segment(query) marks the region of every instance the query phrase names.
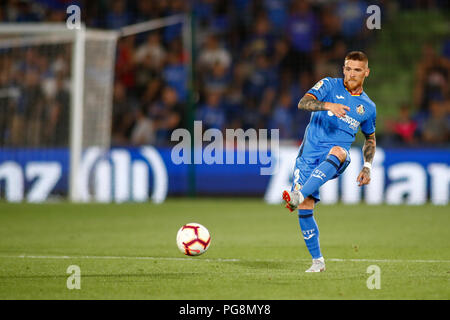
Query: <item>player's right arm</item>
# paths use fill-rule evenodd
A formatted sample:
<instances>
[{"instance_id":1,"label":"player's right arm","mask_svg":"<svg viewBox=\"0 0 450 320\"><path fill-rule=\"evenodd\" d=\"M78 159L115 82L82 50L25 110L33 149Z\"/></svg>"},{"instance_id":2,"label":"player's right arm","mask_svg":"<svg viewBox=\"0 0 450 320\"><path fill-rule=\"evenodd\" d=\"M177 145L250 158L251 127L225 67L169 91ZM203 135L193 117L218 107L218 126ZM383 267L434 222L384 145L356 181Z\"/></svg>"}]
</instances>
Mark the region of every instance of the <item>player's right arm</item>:
<instances>
[{"instance_id":1,"label":"player's right arm","mask_svg":"<svg viewBox=\"0 0 450 320\"><path fill-rule=\"evenodd\" d=\"M342 117L346 115L346 114L350 109L349 107L341 104L321 101L316 98L312 94L306 93L298 103L298 109L314 112L317 111L330 111L338 117Z\"/></svg>"}]
</instances>

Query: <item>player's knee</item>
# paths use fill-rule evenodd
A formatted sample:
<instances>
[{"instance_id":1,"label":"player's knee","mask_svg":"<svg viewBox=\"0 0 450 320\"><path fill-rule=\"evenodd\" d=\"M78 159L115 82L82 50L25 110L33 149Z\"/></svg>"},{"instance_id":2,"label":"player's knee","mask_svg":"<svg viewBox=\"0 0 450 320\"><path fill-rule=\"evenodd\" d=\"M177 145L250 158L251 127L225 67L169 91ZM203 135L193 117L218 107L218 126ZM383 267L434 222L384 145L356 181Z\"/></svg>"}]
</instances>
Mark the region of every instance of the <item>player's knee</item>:
<instances>
[{"instance_id":1,"label":"player's knee","mask_svg":"<svg viewBox=\"0 0 450 320\"><path fill-rule=\"evenodd\" d=\"M307 197L300 205L299 203L298 209L309 210L315 209L314 208L315 204L315 200L311 197Z\"/></svg>"},{"instance_id":2,"label":"player's knee","mask_svg":"<svg viewBox=\"0 0 450 320\"><path fill-rule=\"evenodd\" d=\"M337 157L342 164L346 159L347 155L347 154L345 150L341 147L337 146L335 146L331 148L329 154L331 154Z\"/></svg>"}]
</instances>

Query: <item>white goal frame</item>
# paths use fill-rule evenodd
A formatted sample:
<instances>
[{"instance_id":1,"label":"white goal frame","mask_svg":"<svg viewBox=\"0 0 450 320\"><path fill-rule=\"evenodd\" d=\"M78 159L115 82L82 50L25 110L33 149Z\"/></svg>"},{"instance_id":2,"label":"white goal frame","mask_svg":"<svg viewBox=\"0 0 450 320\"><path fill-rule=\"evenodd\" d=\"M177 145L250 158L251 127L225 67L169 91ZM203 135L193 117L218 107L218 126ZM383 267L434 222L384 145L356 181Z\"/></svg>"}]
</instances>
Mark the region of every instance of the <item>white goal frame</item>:
<instances>
[{"instance_id":1,"label":"white goal frame","mask_svg":"<svg viewBox=\"0 0 450 320\"><path fill-rule=\"evenodd\" d=\"M85 69L86 41L90 39L95 40L109 39L114 41L114 51L118 40L123 37L145 32L180 23L183 23L182 41L190 60L188 64L189 72L192 72L192 61L191 53L192 47L191 18L189 14L180 14L156 19L127 26L115 31L92 29L88 28L82 23L79 28L69 29L65 23L0 23L0 36L13 35L17 37L0 39L0 47L19 47L32 44L45 44L72 43L70 102L69 137L68 146L70 154L69 169L68 198L73 202L85 202L81 188L80 173L82 169L83 137L84 104L85 88ZM112 92L110 101L112 110Z\"/></svg>"}]
</instances>

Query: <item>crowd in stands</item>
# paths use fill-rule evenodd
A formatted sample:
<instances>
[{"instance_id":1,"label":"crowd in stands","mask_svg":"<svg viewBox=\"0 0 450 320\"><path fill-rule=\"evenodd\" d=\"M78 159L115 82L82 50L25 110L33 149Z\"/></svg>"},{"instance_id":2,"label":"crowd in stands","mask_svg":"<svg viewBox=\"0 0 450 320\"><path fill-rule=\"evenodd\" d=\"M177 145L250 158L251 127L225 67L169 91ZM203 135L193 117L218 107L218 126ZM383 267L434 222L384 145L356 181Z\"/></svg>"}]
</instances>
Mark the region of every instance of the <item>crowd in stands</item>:
<instances>
[{"instance_id":1,"label":"crowd in stands","mask_svg":"<svg viewBox=\"0 0 450 320\"><path fill-rule=\"evenodd\" d=\"M387 140L393 145L401 145L412 146L420 144L425 144L435 146L442 146L449 145L450 137L450 38L444 42L442 49L442 53L439 54L433 46L427 43L423 45L421 58L416 67L413 102L413 107L405 103L399 109L399 113L397 118L387 120Z\"/></svg>"},{"instance_id":2,"label":"crowd in stands","mask_svg":"<svg viewBox=\"0 0 450 320\"><path fill-rule=\"evenodd\" d=\"M183 45L181 24L174 25L153 31L122 38L118 41L113 96L112 145L168 144L173 129L189 126L191 120L202 120L204 130L214 128L222 130L226 128L278 128L280 139L300 141L311 114L297 111L297 102L317 80L326 76L337 77L342 76L342 59L349 50L366 50L374 36L365 26L367 2L360 0L339 1L335 0L235 0L87 1L80 1L82 20L88 27L116 30L128 25L166 16L193 11L195 15L196 42L193 84L195 90L191 95L187 83L191 79L187 65L188 53ZM401 106L398 118L387 121L387 136L403 144L413 145L418 142L448 144L450 104L450 40L446 41L438 54L432 46L424 46L423 56L417 67L414 102L419 111L409 105ZM0 60L0 90L6 88L11 81L5 70L23 65L23 72L17 80L21 106L14 106L10 101L0 104L16 110L0 110L0 131L8 122L5 118L30 109L26 104L32 102L37 113L29 115L31 125L35 122L37 126L47 123L41 130L50 144L62 146L68 137L55 138L54 133L67 125L69 100L67 61L65 65L60 60L67 57L53 57L29 49L30 58L20 61ZM77 2L62 0L8 0L0 5L0 20L4 22L65 22L67 4ZM397 1L400 8L435 7L445 6L445 1ZM384 8L389 1L371 1ZM5 130L0 135L0 144L7 139ZM196 107L190 119L191 102ZM16 129L9 132L9 137L22 130ZM36 129L29 134L36 138ZM15 123L21 129L26 124Z\"/></svg>"}]
</instances>

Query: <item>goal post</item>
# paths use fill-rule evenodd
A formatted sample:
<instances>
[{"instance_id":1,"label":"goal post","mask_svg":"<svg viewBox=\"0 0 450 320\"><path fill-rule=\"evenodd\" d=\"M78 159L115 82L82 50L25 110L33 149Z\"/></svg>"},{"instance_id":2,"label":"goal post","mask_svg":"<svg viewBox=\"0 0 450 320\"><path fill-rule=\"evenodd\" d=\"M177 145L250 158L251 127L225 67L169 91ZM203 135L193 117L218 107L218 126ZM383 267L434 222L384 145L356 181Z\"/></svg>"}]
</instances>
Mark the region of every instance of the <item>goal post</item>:
<instances>
[{"instance_id":1,"label":"goal post","mask_svg":"<svg viewBox=\"0 0 450 320\"><path fill-rule=\"evenodd\" d=\"M113 100L114 73L116 48L118 33L114 31L104 31L87 29L83 27L76 32L73 52L73 73L74 77L73 92L73 110L71 125L71 137L70 146L72 158L71 163L71 184L69 190L70 201L79 202L90 200L83 196L83 192L79 177L81 169L81 162L83 151L92 146L98 147L107 153L111 143L111 135Z\"/></svg>"},{"instance_id":2,"label":"goal post","mask_svg":"<svg viewBox=\"0 0 450 320\"><path fill-rule=\"evenodd\" d=\"M81 195L79 191L80 190L77 176L80 170L83 142L83 104L85 60L85 49L86 33L85 26L81 25L80 29L74 29L74 42L72 52L72 87L70 121L70 160L69 183L69 199L73 202L81 201Z\"/></svg>"}]
</instances>

